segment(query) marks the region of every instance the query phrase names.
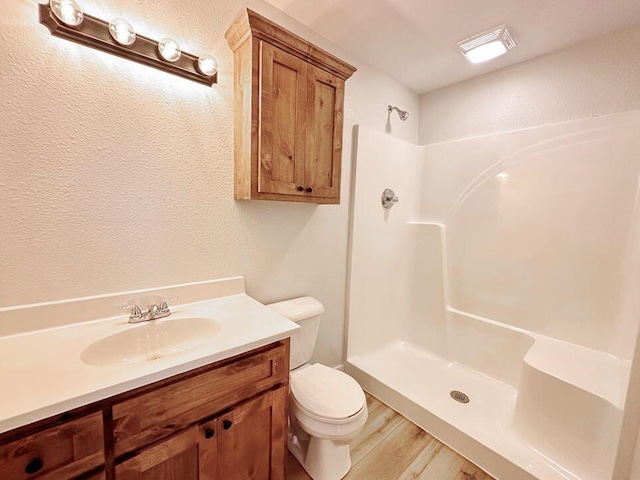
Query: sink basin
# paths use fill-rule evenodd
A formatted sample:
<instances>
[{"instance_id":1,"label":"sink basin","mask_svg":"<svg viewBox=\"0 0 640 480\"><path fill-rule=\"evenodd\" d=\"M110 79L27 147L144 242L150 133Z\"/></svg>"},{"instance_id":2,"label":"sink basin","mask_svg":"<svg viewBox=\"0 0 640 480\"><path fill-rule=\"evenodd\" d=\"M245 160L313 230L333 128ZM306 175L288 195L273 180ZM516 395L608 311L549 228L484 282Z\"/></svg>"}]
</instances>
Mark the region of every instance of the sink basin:
<instances>
[{"instance_id":1,"label":"sink basin","mask_svg":"<svg viewBox=\"0 0 640 480\"><path fill-rule=\"evenodd\" d=\"M96 366L108 366L151 361L184 352L199 346L208 341L220 331L220 324L212 319L196 317L183 317L174 319L150 321L130 326L125 330L106 337L91 344L82 351L81 358L85 364Z\"/></svg>"}]
</instances>

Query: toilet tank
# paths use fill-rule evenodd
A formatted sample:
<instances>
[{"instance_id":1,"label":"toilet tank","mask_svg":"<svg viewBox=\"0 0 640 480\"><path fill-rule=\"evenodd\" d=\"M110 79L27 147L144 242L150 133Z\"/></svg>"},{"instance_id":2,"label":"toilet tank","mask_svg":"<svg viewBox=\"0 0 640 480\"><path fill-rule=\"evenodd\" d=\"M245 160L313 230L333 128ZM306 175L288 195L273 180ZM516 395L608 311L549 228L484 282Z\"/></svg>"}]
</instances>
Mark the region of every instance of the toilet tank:
<instances>
[{"instance_id":1,"label":"toilet tank","mask_svg":"<svg viewBox=\"0 0 640 480\"><path fill-rule=\"evenodd\" d=\"M306 296L267 305L270 309L296 323L300 326L300 330L292 335L290 345L290 370L297 368L308 362L312 356L315 346L319 325L320 317L324 310L322 303L313 297Z\"/></svg>"}]
</instances>

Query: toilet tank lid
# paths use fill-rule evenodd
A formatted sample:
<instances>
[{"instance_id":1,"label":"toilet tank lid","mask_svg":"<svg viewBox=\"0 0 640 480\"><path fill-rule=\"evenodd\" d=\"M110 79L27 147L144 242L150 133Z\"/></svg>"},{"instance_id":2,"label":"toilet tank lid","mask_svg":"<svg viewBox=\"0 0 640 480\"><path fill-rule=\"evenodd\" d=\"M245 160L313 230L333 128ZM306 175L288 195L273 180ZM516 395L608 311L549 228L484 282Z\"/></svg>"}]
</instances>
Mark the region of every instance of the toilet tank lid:
<instances>
[{"instance_id":1,"label":"toilet tank lid","mask_svg":"<svg viewBox=\"0 0 640 480\"><path fill-rule=\"evenodd\" d=\"M266 305L268 307L277 313L292 321L296 322L302 320L324 313L324 308L321 302L315 298L310 296L306 296L270 304Z\"/></svg>"}]
</instances>

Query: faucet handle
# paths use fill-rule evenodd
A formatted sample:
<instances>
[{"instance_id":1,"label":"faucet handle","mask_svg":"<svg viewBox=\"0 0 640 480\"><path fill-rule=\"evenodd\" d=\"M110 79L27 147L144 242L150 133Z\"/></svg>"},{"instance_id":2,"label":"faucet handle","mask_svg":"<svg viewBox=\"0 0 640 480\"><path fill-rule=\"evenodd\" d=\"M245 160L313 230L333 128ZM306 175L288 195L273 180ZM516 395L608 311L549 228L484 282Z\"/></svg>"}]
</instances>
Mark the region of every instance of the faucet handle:
<instances>
[{"instance_id":1,"label":"faucet handle","mask_svg":"<svg viewBox=\"0 0 640 480\"><path fill-rule=\"evenodd\" d=\"M179 297L177 296L172 296L174 297L167 298L162 300L158 308L160 312L167 312L169 311L169 307L167 302L175 300Z\"/></svg>"},{"instance_id":2,"label":"faucet handle","mask_svg":"<svg viewBox=\"0 0 640 480\"><path fill-rule=\"evenodd\" d=\"M139 306L134 304L132 305L122 305L117 307L120 309L131 309L131 312L129 318L132 319L139 319L143 317L142 312Z\"/></svg>"}]
</instances>

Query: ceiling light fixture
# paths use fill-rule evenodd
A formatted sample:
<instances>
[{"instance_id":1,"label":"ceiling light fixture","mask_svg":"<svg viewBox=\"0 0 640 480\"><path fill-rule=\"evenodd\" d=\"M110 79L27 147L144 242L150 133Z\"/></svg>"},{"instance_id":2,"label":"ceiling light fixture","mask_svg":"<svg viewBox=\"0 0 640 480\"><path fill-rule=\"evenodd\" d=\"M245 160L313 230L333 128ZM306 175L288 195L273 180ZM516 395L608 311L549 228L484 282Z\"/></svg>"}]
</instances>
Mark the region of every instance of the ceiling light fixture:
<instances>
[{"instance_id":1,"label":"ceiling light fixture","mask_svg":"<svg viewBox=\"0 0 640 480\"><path fill-rule=\"evenodd\" d=\"M462 53L470 62L475 64L484 62L490 60L506 53L517 45L515 38L508 30L507 25L502 25L481 33L462 41L457 44Z\"/></svg>"}]
</instances>

